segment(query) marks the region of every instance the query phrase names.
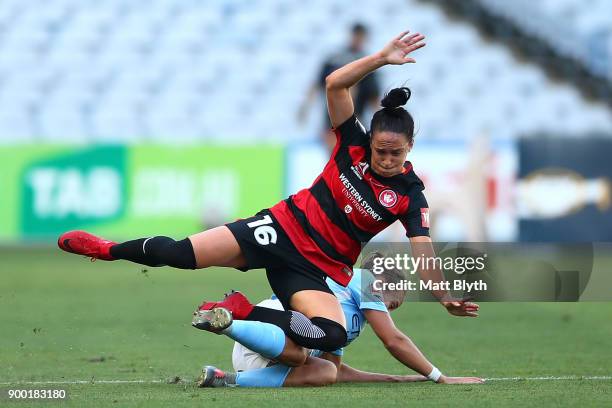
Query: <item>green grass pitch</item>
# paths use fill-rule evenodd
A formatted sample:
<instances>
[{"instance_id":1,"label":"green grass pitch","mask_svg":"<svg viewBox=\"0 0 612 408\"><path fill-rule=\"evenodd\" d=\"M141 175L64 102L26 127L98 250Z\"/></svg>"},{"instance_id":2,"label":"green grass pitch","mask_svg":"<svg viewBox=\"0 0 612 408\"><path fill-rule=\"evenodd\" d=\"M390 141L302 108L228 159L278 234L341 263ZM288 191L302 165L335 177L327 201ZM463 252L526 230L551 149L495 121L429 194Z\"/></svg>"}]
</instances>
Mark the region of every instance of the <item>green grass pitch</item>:
<instances>
[{"instance_id":1,"label":"green grass pitch","mask_svg":"<svg viewBox=\"0 0 612 408\"><path fill-rule=\"evenodd\" d=\"M477 386L446 386L431 384L362 384L303 389L199 389L193 384L202 364L213 364L226 369L231 369L231 342L227 338L198 331L190 326L191 313L202 299L216 299L231 288L244 290L254 301L270 296L269 289L262 271L244 273L228 269L185 271L162 268L144 270L137 265L126 262L96 262L50 249L0 249L0 360L1 406L6 404L6 390L10 388L65 388L70 396L66 402L19 402L10 406L174 406L284 406L346 406L612 406L612 380L523 380L493 381ZM417 343L432 362L448 375L478 375L484 377L612 376L612 303L529 303L481 304L481 318L461 319L450 316L437 304L407 303L393 315L397 325ZM387 353L370 330L366 331L345 353L345 361L358 368L389 373L410 373ZM86 380L85 384L27 385L18 382ZM102 384L99 380L142 380L146 383Z\"/></svg>"}]
</instances>

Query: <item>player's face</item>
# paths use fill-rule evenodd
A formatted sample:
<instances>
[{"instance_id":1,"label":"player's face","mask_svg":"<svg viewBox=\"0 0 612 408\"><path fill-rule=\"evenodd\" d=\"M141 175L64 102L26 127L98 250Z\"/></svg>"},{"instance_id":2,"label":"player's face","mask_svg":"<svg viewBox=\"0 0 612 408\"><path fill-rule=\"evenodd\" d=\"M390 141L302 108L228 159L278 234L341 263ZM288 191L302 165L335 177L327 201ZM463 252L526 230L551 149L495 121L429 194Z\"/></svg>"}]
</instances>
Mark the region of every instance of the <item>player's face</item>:
<instances>
[{"instance_id":1,"label":"player's face","mask_svg":"<svg viewBox=\"0 0 612 408\"><path fill-rule=\"evenodd\" d=\"M366 34L364 33L358 32L360 33L354 33L351 38L351 48L356 51L361 51L364 47L366 40Z\"/></svg>"},{"instance_id":2,"label":"player's face","mask_svg":"<svg viewBox=\"0 0 612 408\"><path fill-rule=\"evenodd\" d=\"M371 140L371 167L376 173L385 177L390 177L402 173L403 169L403 164L409 151L411 150L411 146L406 135L399 133L385 131L374 133Z\"/></svg>"},{"instance_id":3,"label":"player's face","mask_svg":"<svg viewBox=\"0 0 612 408\"><path fill-rule=\"evenodd\" d=\"M385 305L390 312L399 308L402 304L405 298L405 292L401 291L392 291L388 293L385 293L384 297L384 301Z\"/></svg>"}]
</instances>

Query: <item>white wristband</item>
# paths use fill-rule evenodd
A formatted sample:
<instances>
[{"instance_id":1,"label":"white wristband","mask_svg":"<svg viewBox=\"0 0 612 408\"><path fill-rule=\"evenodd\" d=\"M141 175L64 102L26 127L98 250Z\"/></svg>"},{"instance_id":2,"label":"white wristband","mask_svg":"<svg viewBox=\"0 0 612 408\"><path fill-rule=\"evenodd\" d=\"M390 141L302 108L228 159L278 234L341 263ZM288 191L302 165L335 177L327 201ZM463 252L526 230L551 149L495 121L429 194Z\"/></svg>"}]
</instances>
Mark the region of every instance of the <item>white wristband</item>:
<instances>
[{"instance_id":1,"label":"white wristband","mask_svg":"<svg viewBox=\"0 0 612 408\"><path fill-rule=\"evenodd\" d=\"M430 380L437 383L440 378L442 375L441 371L436 367L434 365L433 368L429 375L426 377Z\"/></svg>"}]
</instances>

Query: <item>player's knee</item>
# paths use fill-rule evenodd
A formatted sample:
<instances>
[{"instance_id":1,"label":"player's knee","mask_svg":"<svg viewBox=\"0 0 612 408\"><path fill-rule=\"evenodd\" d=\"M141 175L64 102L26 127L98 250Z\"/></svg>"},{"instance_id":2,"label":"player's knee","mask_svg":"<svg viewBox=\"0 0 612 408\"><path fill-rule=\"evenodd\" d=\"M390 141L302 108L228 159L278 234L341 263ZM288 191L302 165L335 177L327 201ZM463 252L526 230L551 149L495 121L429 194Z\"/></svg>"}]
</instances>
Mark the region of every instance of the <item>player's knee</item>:
<instances>
[{"instance_id":1,"label":"player's knee","mask_svg":"<svg viewBox=\"0 0 612 408\"><path fill-rule=\"evenodd\" d=\"M320 385L323 386L330 385L335 383L337 379L337 368L335 364L329 361L325 360L321 360L322 364L320 378Z\"/></svg>"},{"instance_id":2,"label":"player's knee","mask_svg":"<svg viewBox=\"0 0 612 408\"><path fill-rule=\"evenodd\" d=\"M320 328L326 335L321 340L318 349L327 352L331 352L344 347L347 341L347 333L345 328L339 323L329 319L321 317L315 317L311 319L312 323Z\"/></svg>"},{"instance_id":3,"label":"player's knee","mask_svg":"<svg viewBox=\"0 0 612 408\"><path fill-rule=\"evenodd\" d=\"M330 385L335 383L337 378L337 369L336 365L329 361L324 359L318 358L309 358L306 363L314 368L310 371L314 374L309 377L308 385L313 386L325 386Z\"/></svg>"}]
</instances>

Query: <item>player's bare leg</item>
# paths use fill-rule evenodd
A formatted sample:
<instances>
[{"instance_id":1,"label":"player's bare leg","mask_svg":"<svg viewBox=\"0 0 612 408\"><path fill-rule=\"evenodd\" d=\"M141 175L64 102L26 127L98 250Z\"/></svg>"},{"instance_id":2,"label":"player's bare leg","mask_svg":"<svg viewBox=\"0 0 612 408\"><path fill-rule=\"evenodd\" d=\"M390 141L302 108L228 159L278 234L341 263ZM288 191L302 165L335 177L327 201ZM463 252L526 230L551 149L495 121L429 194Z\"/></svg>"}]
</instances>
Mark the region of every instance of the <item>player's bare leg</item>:
<instances>
[{"instance_id":1,"label":"player's bare leg","mask_svg":"<svg viewBox=\"0 0 612 408\"><path fill-rule=\"evenodd\" d=\"M313 357L308 357L302 366L293 368L283 383L283 387L314 386L323 386L330 385L336 382L337 374L337 367L331 362L324 359Z\"/></svg>"},{"instance_id":2,"label":"player's bare leg","mask_svg":"<svg viewBox=\"0 0 612 408\"><path fill-rule=\"evenodd\" d=\"M285 341L285 346L282 353L275 360L288 366L294 367L298 367L304 365L308 357L306 349L302 347L297 344L292 340L286 336Z\"/></svg>"},{"instance_id":3,"label":"player's bare leg","mask_svg":"<svg viewBox=\"0 0 612 408\"><path fill-rule=\"evenodd\" d=\"M239 245L231 231L225 226L220 226L189 236L195 255L197 268L204 268L212 266L216 266L240 268L246 266L246 261L242 253Z\"/></svg>"}]
</instances>

